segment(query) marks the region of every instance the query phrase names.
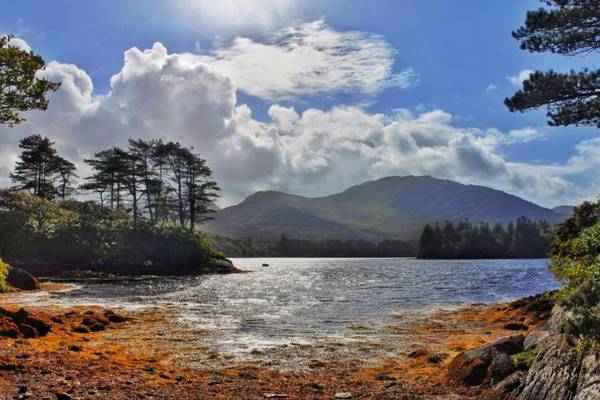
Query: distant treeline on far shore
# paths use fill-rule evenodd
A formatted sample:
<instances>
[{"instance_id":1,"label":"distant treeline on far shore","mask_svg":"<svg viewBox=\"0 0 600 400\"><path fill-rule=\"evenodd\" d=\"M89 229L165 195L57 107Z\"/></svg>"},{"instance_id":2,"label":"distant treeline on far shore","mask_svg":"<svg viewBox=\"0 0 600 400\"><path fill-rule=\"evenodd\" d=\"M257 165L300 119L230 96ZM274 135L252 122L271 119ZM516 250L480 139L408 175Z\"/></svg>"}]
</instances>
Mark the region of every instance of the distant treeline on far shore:
<instances>
[{"instance_id":1,"label":"distant treeline on far shore","mask_svg":"<svg viewBox=\"0 0 600 400\"><path fill-rule=\"evenodd\" d=\"M448 221L442 226L438 224L425 226L419 240L417 257L421 258L436 259L460 259L503 258L544 258L548 256L554 237L551 226L545 221L536 222L523 217L506 225L496 224L492 226L488 223L475 224L468 221L464 221L457 224Z\"/></svg>"},{"instance_id":2,"label":"distant treeline on far shore","mask_svg":"<svg viewBox=\"0 0 600 400\"><path fill-rule=\"evenodd\" d=\"M543 258L547 256L554 238L551 225L544 221L536 222L523 217L505 224L473 223L467 220L457 223L449 222L426 225L417 243L407 241L391 239L376 241L361 239L333 239L313 240L294 238L283 234L278 241L262 241L249 238L233 239L209 234L209 239L216 248L232 256L251 257L415 257L429 259L476 259L505 258Z\"/></svg>"}]
</instances>

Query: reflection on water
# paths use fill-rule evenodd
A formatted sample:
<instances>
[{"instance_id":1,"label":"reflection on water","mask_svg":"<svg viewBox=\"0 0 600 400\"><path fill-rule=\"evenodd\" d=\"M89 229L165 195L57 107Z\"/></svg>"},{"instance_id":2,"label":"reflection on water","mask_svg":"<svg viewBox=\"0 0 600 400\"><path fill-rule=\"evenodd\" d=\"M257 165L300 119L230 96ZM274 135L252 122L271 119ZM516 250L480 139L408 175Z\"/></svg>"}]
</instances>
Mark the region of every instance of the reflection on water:
<instances>
[{"instance_id":1,"label":"reflection on water","mask_svg":"<svg viewBox=\"0 0 600 400\"><path fill-rule=\"evenodd\" d=\"M73 290L44 297L30 297L28 301L65 305L80 304L103 304L113 307L135 307L168 304L175 304L180 321L193 327L208 329L215 344L225 347L243 343L261 344L265 345L325 336L351 336L355 331L349 326L367 326L388 322L394 314L420 312L440 307L451 307L469 303L502 301L556 288L556 284L547 270L545 260L419 260L402 258L390 259L291 259L282 258L260 259L237 258L233 260L238 267L255 272L243 274L206 276L182 278L151 278L80 284Z\"/></svg>"}]
</instances>

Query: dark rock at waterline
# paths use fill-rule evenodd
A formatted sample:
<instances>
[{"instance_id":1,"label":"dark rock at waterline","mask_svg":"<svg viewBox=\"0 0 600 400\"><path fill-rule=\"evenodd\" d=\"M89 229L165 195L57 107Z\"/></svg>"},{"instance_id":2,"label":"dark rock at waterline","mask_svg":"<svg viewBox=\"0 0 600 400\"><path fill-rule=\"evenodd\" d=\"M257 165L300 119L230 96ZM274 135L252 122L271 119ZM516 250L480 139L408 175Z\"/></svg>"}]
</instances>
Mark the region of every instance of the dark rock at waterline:
<instances>
[{"instance_id":1,"label":"dark rock at waterline","mask_svg":"<svg viewBox=\"0 0 600 400\"><path fill-rule=\"evenodd\" d=\"M190 276L206 274L218 274L237 273L242 271L235 267L231 261L227 259L213 259L203 260L196 263L187 265L181 264L172 265L153 262L148 260L140 264L124 264L114 260L110 262L98 260L86 266L81 264L73 265L48 263L36 261L16 261L12 264L19 265L20 269L24 270L33 275L38 276L85 279L90 277L97 278L113 278L117 276L135 276L146 275L169 276Z\"/></svg>"},{"instance_id":2,"label":"dark rock at waterline","mask_svg":"<svg viewBox=\"0 0 600 400\"><path fill-rule=\"evenodd\" d=\"M25 290L36 290L40 288L40 285L36 278L34 277L26 271L22 269L14 267L9 267L8 271L8 275L6 279L7 283L11 286L18 289Z\"/></svg>"},{"instance_id":3,"label":"dark rock at waterline","mask_svg":"<svg viewBox=\"0 0 600 400\"><path fill-rule=\"evenodd\" d=\"M503 338L484 347L479 348L461 353L450 362L448 369L448 381L468 386L474 386L483 384L496 382L515 372L515 368L509 356L520 353L523 349L524 335L518 335L504 338Z\"/></svg>"}]
</instances>

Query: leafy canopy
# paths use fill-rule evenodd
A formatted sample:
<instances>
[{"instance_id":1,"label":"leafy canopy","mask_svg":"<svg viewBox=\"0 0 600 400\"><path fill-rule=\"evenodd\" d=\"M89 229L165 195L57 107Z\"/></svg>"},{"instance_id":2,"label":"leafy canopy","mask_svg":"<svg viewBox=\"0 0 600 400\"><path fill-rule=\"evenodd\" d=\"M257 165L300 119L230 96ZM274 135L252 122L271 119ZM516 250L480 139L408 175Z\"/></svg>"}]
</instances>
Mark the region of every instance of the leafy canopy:
<instances>
[{"instance_id":1,"label":"leafy canopy","mask_svg":"<svg viewBox=\"0 0 600 400\"><path fill-rule=\"evenodd\" d=\"M48 107L48 101L45 96L47 92L57 90L60 84L35 77L45 66L43 58L31 52L20 49L10 44L12 37L11 35L0 36L0 124L7 124L11 127L25 120L19 112L35 109L44 110Z\"/></svg>"},{"instance_id":2,"label":"leafy canopy","mask_svg":"<svg viewBox=\"0 0 600 400\"><path fill-rule=\"evenodd\" d=\"M543 107L547 109L548 124L552 126L585 125L600 127L600 70L584 70L561 73L552 70L544 72L536 71L523 83L523 87L511 97L505 99L506 106L513 112L518 111L522 112ZM521 48L530 52L549 52L568 56L585 55L600 49L600 0L545 0L541 2L547 7L527 12L525 24L512 33L513 37L521 42Z\"/></svg>"}]
</instances>

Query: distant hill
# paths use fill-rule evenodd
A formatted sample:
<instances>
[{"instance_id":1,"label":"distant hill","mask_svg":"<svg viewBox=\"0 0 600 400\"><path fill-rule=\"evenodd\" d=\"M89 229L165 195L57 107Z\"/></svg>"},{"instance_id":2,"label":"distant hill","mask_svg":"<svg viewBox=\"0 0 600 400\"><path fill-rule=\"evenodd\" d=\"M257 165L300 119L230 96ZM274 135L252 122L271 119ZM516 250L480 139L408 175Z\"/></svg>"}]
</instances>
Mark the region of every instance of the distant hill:
<instances>
[{"instance_id":1,"label":"distant hill","mask_svg":"<svg viewBox=\"0 0 600 400\"><path fill-rule=\"evenodd\" d=\"M574 210L575 206L567 205L562 205L552 208L552 209L555 213L563 216L566 218L572 215Z\"/></svg>"},{"instance_id":2,"label":"distant hill","mask_svg":"<svg viewBox=\"0 0 600 400\"><path fill-rule=\"evenodd\" d=\"M205 224L204 229L217 234L230 237L250 237L263 240L277 240L283 233L289 237L316 240L334 238L378 240L388 238L415 241L426 223L449 220L454 221L468 219L474 222L485 221L506 223L521 216L534 220L546 220L550 222L561 222L566 216L562 207L557 212L501 191L482 186L461 184L456 182L425 176L393 176L359 184L339 193L324 197L312 198L273 191L263 191L253 194L237 205L219 210L214 216L214 220Z\"/></svg>"}]
</instances>

